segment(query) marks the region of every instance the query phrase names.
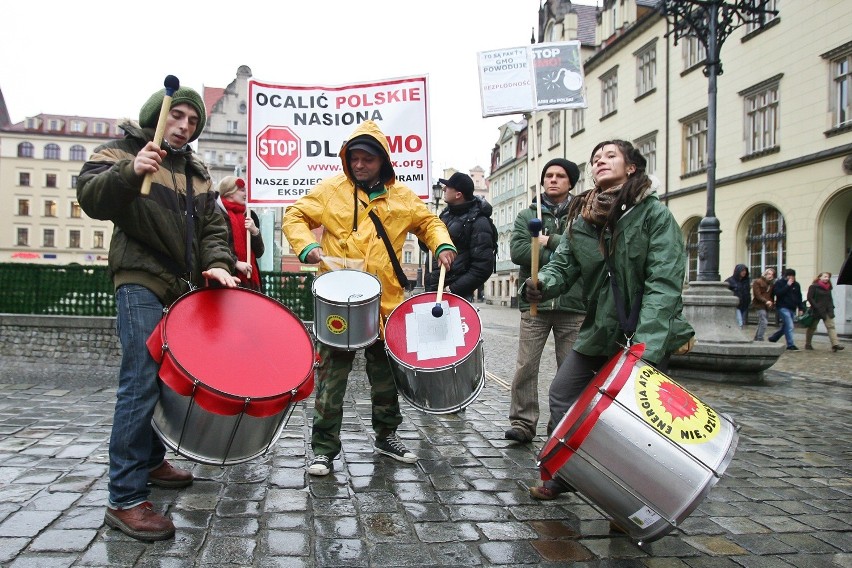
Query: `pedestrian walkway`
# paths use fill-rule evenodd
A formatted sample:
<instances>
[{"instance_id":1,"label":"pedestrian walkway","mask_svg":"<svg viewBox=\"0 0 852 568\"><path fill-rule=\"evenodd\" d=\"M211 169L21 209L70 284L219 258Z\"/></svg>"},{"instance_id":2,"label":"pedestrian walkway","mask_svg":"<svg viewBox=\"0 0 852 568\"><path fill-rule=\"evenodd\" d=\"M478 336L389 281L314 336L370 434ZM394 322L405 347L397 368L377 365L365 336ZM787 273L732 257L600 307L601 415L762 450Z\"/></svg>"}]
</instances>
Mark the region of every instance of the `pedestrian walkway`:
<instances>
[{"instance_id":1,"label":"pedestrian walkway","mask_svg":"<svg viewBox=\"0 0 852 568\"><path fill-rule=\"evenodd\" d=\"M273 452L247 463L223 468L172 459L196 475L194 486L180 490L153 489L152 501L174 519L178 531L175 539L146 545L102 525L106 496L107 446L115 394L112 369L0 365L0 565L5 567L126 566L386 567L401 566L776 567L852 567L852 349L832 354L825 338L817 338L816 350L784 354L759 387L694 381L681 383L718 411L731 414L742 425L739 447L725 475L682 526L660 540L640 546L623 535L611 532L606 517L575 494L548 503L530 500L527 487L539 481L534 456L545 440L540 434L531 445L517 445L504 440L517 339L518 311L480 304L489 379L478 399L462 413L438 416L424 414L405 402L400 436L421 458L415 466L402 464L373 453L368 381L362 371L354 373L348 390L342 435L343 451L333 474L319 479L306 476L313 397L298 405ZM543 357L542 396L553 370L551 346Z\"/></svg>"}]
</instances>

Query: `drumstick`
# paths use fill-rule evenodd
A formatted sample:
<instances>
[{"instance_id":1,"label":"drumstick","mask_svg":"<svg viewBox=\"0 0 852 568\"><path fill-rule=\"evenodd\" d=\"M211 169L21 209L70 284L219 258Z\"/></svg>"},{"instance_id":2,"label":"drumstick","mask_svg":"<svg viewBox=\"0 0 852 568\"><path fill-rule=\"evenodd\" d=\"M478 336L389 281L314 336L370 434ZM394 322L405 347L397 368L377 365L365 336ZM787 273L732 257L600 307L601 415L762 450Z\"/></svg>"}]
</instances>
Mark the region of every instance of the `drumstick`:
<instances>
[{"instance_id":1,"label":"drumstick","mask_svg":"<svg viewBox=\"0 0 852 568\"><path fill-rule=\"evenodd\" d=\"M445 278L446 270L445 265L441 264L440 269L439 281L438 286L436 297L436 305L432 309L431 314L432 312L433 317L440 318L443 314L443 309L441 304Z\"/></svg>"},{"instance_id":2,"label":"drumstick","mask_svg":"<svg viewBox=\"0 0 852 568\"><path fill-rule=\"evenodd\" d=\"M246 228L246 261L249 266L250 271L251 269L251 257L252 253L251 244L251 234L250 229ZM246 218L250 220L250 211L248 207L246 209Z\"/></svg>"},{"instance_id":3,"label":"drumstick","mask_svg":"<svg viewBox=\"0 0 852 568\"><path fill-rule=\"evenodd\" d=\"M159 148L162 142L163 137L166 124L166 120L171 107L172 96L180 87L179 79L172 75L167 75L164 81L165 95L163 99L153 142ZM152 173L147 173L144 179L141 190L141 195L149 195L152 181Z\"/></svg>"},{"instance_id":4,"label":"drumstick","mask_svg":"<svg viewBox=\"0 0 852 568\"><path fill-rule=\"evenodd\" d=\"M529 221L529 228L531 235L531 277L533 285L537 287L538 281L539 258L540 248L538 240L539 234L542 228L542 221L538 218L534 218ZM534 317L537 316L537 303L530 303L530 315Z\"/></svg>"}]
</instances>

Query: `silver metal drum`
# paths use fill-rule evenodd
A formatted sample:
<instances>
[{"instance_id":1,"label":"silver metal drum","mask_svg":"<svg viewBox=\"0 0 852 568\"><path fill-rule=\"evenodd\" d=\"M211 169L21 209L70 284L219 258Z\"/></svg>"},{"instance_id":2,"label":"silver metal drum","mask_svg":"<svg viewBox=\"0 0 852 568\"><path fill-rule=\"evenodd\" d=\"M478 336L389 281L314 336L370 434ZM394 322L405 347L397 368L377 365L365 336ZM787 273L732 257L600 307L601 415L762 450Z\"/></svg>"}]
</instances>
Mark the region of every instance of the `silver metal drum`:
<instances>
[{"instance_id":1,"label":"silver metal drum","mask_svg":"<svg viewBox=\"0 0 852 568\"><path fill-rule=\"evenodd\" d=\"M375 342L379 334L381 291L380 281L373 275L365 272L348 269L343 269L324 273L314 280L312 287L314 298L314 333L319 341L328 346L343 350L352 351L368 346Z\"/></svg>"},{"instance_id":2,"label":"silver metal drum","mask_svg":"<svg viewBox=\"0 0 852 568\"><path fill-rule=\"evenodd\" d=\"M400 395L417 409L430 414L445 414L459 411L473 402L482 390L485 380L484 350L481 335L481 321L475 308L463 298L450 294L443 294L441 317L435 317L431 311L436 305L436 293L426 293L413 296L398 306L391 314L385 327L385 345Z\"/></svg>"},{"instance_id":3,"label":"silver metal drum","mask_svg":"<svg viewBox=\"0 0 852 568\"><path fill-rule=\"evenodd\" d=\"M645 345L637 344L613 358L597 375L555 429L537 459L544 480L557 475L576 488L581 495L599 507L634 539L640 542L649 542L662 537L680 524L701 502L720 478L733 458L738 440L737 427L730 418L714 410L668 377L640 359Z\"/></svg>"}]
</instances>

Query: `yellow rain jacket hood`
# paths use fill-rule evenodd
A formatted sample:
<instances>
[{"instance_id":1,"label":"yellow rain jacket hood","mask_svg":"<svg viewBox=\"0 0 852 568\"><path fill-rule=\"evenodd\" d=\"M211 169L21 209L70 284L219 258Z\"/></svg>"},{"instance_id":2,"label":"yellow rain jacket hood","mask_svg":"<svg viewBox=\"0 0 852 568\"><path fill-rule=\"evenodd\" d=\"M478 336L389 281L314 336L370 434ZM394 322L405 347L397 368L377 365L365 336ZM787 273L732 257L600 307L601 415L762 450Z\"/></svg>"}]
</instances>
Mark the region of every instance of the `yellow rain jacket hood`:
<instances>
[{"instance_id":1,"label":"yellow rain jacket hood","mask_svg":"<svg viewBox=\"0 0 852 568\"><path fill-rule=\"evenodd\" d=\"M397 181L390 159L389 142L374 121L366 121L358 126L339 152L344 173L325 179L287 209L284 216L282 229L292 248L303 262L308 252L320 245L324 259L320 266L320 273L342 268L352 268L373 274L380 280L382 288L381 311L383 322L404 299L404 291L396 276L386 248L368 214L374 211L384 227L397 258L401 258L403 245L409 232L414 234L434 252L442 245L452 246L452 240L444 224L411 189ZM385 191L371 197L362 189L356 187L350 171L347 156L347 147L362 136L368 136L384 150L384 162L380 174ZM321 240L318 244L311 230L323 227Z\"/></svg>"}]
</instances>

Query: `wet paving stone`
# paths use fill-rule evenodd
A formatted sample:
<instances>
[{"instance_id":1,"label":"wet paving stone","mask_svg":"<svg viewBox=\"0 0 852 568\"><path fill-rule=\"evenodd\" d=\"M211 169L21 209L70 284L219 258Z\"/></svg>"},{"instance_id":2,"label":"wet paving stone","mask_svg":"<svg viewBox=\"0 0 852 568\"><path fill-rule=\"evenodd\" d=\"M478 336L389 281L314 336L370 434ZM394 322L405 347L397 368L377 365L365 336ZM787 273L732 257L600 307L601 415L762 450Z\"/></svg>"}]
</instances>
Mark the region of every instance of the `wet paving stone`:
<instances>
[{"instance_id":1,"label":"wet paving stone","mask_svg":"<svg viewBox=\"0 0 852 568\"><path fill-rule=\"evenodd\" d=\"M305 474L310 457L311 398L297 405L278 442L268 453L246 463L223 467L197 464L170 453L169 460L194 472L196 483L178 491L152 487L151 500L174 519L178 532L173 540L144 544L103 526L115 371L76 391L49 382L47 373L25 386L0 383L0 566L119 566L171 568L208 565L303 568L413 566L530 566L554 568L573 564L598 568L799 568L852 566L852 470L846 458L852 450L852 424L847 419L852 408L851 382L831 375L839 360L823 350L782 358L761 386L713 384L692 380L685 385L719 410L733 414L742 426L738 451L721 480L678 528L659 540L639 546L624 535L611 533L605 514L574 493L550 502L533 502L527 488L541 482L534 458L546 440L542 421L534 444L520 445L504 440L510 396L505 388L489 379L475 403L453 415L428 415L402 400L403 423L398 433L421 458L416 465L402 464L374 452L368 383L359 354L344 402L343 448L332 475L316 479ZM486 306L484 332L488 370L504 380L511 380L517 343L517 311ZM541 381L542 420L546 419L548 381ZM790 408L820 408L819 422ZM542 360L542 376L552 376L554 364L550 357Z\"/></svg>"}]
</instances>

